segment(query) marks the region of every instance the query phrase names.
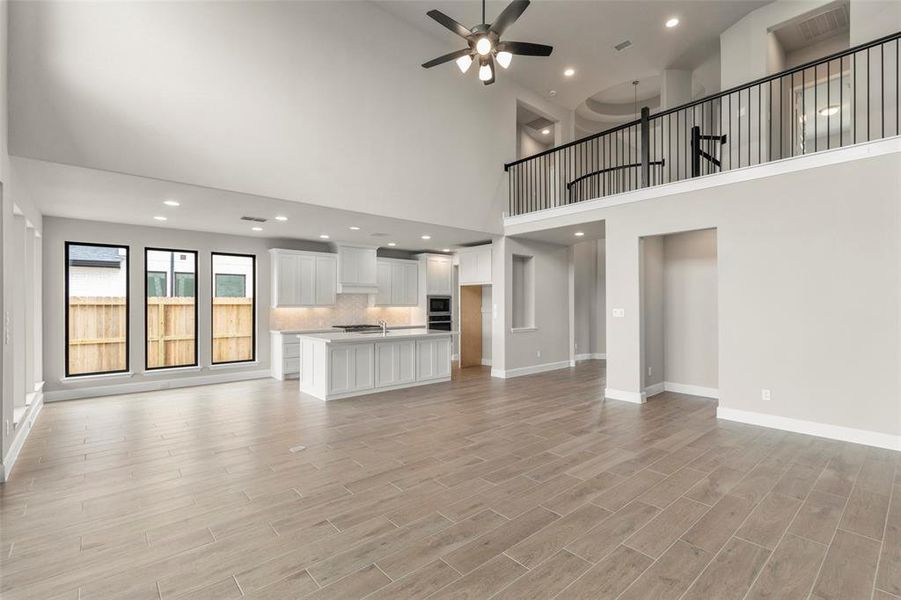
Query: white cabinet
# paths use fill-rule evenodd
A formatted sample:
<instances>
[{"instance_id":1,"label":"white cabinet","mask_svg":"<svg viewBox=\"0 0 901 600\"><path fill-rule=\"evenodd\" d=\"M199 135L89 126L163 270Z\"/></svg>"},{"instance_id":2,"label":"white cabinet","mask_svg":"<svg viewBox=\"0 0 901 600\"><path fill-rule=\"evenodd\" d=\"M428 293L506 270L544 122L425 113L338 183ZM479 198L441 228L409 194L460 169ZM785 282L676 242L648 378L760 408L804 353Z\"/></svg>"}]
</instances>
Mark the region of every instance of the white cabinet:
<instances>
[{"instance_id":1,"label":"white cabinet","mask_svg":"<svg viewBox=\"0 0 901 600\"><path fill-rule=\"evenodd\" d=\"M377 290L373 304L379 306L416 306L418 302L418 290L419 286L418 265L415 261L379 258L377 262Z\"/></svg>"},{"instance_id":2,"label":"white cabinet","mask_svg":"<svg viewBox=\"0 0 901 600\"><path fill-rule=\"evenodd\" d=\"M332 254L294 251L290 250L270 249L271 261L272 298L271 303L272 308L302 306L326 306L335 304L336 296L336 257Z\"/></svg>"},{"instance_id":3,"label":"white cabinet","mask_svg":"<svg viewBox=\"0 0 901 600\"><path fill-rule=\"evenodd\" d=\"M416 347L417 381L446 378L450 376L451 366L451 337L441 337L439 338L427 338L417 340Z\"/></svg>"},{"instance_id":4,"label":"white cabinet","mask_svg":"<svg viewBox=\"0 0 901 600\"><path fill-rule=\"evenodd\" d=\"M276 332L271 332L271 357L270 355L272 377L281 380L298 377L300 372L300 342L296 334Z\"/></svg>"},{"instance_id":5,"label":"white cabinet","mask_svg":"<svg viewBox=\"0 0 901 600\"><path fill-rule=\"evenodd\" d=\"M380 342L375 344L375 386L380 387L400 385L413 382L416 378L415 357L415 340L392 342Z\"/></svg>"},{"instance_id":6,"label":"white cabinet","mask_svg":"<svg viewBox=\"0 0 901 600\"><path fill-rule=\"evenodd\" d=\"M451 296L453 287L453 280L452 257L445 255L439 255L425 254L420 256L420 260L425 264L426 295L442 295Z\"/></svg>"},{"instance_id":7,"label":"white cabinet","mask_svg":"<svg viewBox=\"0 0 901 600\"><path fill-rule=\"evenodd\" d=\"M373 388L374 382L374 344L337 344L329 348L329 359L328 394L345 394Z\"/></svg>"},{"instance_id":8,"label":"white cabinet","mask_svg":"<svg viewBox=\"0 0 901 600\"><path fill-rule=\"evenodd\" d=\"M375 293L377 286L377 265L376 248L358 246L338 245L338 293Z\"/></svg>"},{"instance_id":9,"label":"white cabinet","mask_svg":"<svg viewBox=\"0 0 901 600\"><path fill-rule=\"evenodd\" d=\"M459 285L478 285L491 284L492 270L492 245L487 245L463 249L458 251L459 269Z\"/></svg>"}]
</instances>

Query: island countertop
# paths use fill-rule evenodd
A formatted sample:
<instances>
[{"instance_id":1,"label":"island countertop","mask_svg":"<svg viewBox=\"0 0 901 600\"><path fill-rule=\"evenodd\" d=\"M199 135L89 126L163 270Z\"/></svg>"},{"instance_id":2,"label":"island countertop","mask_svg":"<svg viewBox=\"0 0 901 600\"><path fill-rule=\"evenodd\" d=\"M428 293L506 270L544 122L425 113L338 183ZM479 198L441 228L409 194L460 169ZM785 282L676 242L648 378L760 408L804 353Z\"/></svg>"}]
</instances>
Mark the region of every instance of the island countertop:
<instances>
[{"instance_id":1,"label":"island countertop","mask_svg":"<svg viewBox=\"0 0 901 600\"><path fill-rule=\"evenodd\" d=\"M394 340L439 337L444 337L458 335L456 331L446 331L430 330L422 328L414 329L389 329L384 335L380 330L371 333L349 332L339 332L302 334L296 335L299 339L314 340L329 343L346 343L377 342L387 340Z\"/></svg>"}]
</instances>

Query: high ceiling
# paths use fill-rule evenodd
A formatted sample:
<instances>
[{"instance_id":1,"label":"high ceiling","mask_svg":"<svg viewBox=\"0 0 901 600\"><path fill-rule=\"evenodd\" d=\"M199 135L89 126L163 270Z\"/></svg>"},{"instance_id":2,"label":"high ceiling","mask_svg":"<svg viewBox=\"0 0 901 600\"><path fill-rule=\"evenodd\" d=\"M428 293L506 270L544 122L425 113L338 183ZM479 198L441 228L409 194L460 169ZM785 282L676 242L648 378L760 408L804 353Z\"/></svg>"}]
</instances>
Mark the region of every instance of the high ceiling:
<instances>
[{"instance_id":1,"label":"high ceiling","mask_svg":"<svg viewBox=\"0 0 901 600\"><path fill-rule=\"evenodd\" d=\"M550 90L555 90L554 102L573 110L587 98L616 85L659 74L665 68L689 69L698 66L717 48L720 33L753 10L767 4L768 0L722 0L686 1L534 0L521 18L505 34L505 39L529 41L554 45L553 56L546 58L515 57L509 70L501 73L498 77L512 77L521 85L546 97ZM427 11L435 7L470 28L481 19L481 2L476 0L378 0L378 4L393 14L444 41L448 52L462 48L461 40L426 16ZM491 21L508 3L504 0L492 0L487 3L487 20ZM681 24L668 30L663 24L672 17L678 18ZM432 58L426 49L411 48L411 52L420 52L422 61ZM633 44L620 53L613 46L627 40ZM562 73L568 66L576 70L575 76L567 78Z\"/></svg>"}]
</instances>

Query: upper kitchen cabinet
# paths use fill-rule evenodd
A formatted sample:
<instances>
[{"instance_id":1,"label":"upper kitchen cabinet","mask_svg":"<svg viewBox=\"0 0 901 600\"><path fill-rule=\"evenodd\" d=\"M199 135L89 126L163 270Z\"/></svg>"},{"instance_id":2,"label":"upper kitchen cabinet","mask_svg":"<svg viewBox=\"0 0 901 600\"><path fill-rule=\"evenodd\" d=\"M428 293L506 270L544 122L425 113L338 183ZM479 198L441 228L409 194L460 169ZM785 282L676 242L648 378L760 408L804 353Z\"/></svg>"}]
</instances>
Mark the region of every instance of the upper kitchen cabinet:
<instances>
[{"instance_id":1,"label":"upper kitchen cabinet","mask_svg":"<svg viewBox=\"0 0 901 600\"><path fill-rule=\"evenodd\" d=\"M338 245L338 278L337 289L338 293L376 294L378 290L376 248L371 247L348 245Z\"/></svg>"},{"instance_id":2,"label":"upper kitchen cabinet","mask_svg":"<svg viewBox=\"0 0 901 600\"><path fill-rule=\"evenodd\" d=\"M419 280L418 265L416 261L397 259L377 258L377 273L378 291L372 303L377 306L417 306L419 298Z\"/></svg>"},{"instance_id":3,"label":"upper kitchen cabinet","mask_svg":"<svg viewBox=\"0 0 901 600\"><path fill-rule=\"evenodd\" d=\"M424 268L426 287L425 293L427 296L432 295L440 295L451 296L453 289L453 262L451 256L438 254L422 254L417 256Z\"/></svg>"},{"instance_id":4,"label":"upper kitchen cabinet","mask_svg":"<svg viewBox=\"0 0 901 600\"><path fill-rule=\"evenodd\" d=\"M334 254L277 249L271 249L271 304L272 308L311 306L327 306L334 305L336 301L337 259Z\"/></svg>"},{"instance_id":5,"label":"upper kitchen cabinet","mask_svg":"<svg viewBox=\"0 0 901 600\"><path fill-rule=\"evenodd\" d=\"M460 285L487 285L492 283L492 244L485 245L462 249L457 252L459 263L459 281Z\"/></svg>"}]
</instances>

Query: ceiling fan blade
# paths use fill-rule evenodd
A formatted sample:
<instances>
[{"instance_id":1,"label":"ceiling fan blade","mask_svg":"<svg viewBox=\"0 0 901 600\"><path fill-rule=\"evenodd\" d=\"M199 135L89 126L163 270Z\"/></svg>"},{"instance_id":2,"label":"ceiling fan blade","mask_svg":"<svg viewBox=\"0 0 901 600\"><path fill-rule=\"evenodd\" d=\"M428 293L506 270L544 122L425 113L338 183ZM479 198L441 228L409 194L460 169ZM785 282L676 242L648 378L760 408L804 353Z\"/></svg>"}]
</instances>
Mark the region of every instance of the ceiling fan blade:
<instances>
[{"instance_id":1,"label":"ceiling fan blade","mask_svg":"<svg viewBox=\"0 0 901 600\"><path fill-rule=\"evenodd\" d=\"M440 56L427 62L422 64L422 67L427 69L462 57L470 54L471 50L467 48Z\"/></svg>"},{"instance_id":2,"label":"ceiling fan blade","mask_svg":"<svg viewBox=\"0 0 901 600\"><path fill-rule=\"evenodd\" d=\"M427 15L451 31L464 38L468 38L471 32L464 26L455 20L438 10L433 10L427 11Z\"/></svg>"},{"instance_id":3,"label":"ceiling fan blade","mask_svg":"<svg viewBox=\"0 0 901 600\"><path fill-rule=\"evenodd\" d=\"M530 0L513 0L497 17L489 29L499 36L511 25L517 20L530 4Z\"/></svg>"},{"instance_id":4,"label":"ceiling fan blade","mask_svg":"<svg viewBox=\"0 0 901 600\"><path fill-rule=\"evenodd\" d=\"M532 56L550 56L554 47L541 44L511 41L506 41L498 43L497 50L509 52L515 55Z\"/></svg>"}]
</instances>

